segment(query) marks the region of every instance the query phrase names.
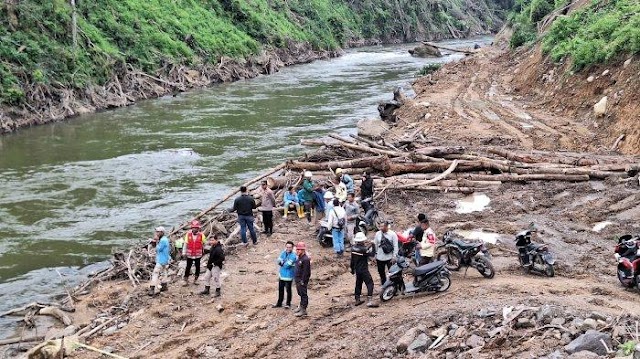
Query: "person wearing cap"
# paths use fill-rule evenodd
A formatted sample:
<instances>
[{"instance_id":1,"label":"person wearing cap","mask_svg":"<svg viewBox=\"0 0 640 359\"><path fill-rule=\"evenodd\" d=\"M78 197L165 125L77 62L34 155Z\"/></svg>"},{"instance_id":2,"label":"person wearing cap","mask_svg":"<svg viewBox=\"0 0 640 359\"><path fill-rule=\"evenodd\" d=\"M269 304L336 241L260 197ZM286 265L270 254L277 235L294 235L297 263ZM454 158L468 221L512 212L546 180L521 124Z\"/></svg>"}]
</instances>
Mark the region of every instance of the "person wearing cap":
<instances>
[{"instance_id":1,"label":"person wearing cap","mask_svg":"<svg viewBox=\"0 0 640 359\"><path fill-rule=\"evenodd\" d=\"M183 286L187 286L192 266L195 264L195 274L193 283L196 284L197 281L200 274L200 261L204 251L204 246L206 239L205 235L201 231L201 223L197 220L193 220L191 223L191 230L184 236L183 257L186 257L186 267L184 277Z\"/></svg>"},{"instance_id":2,"label":"person wearing cap","mask_svg":"<svg viewBox=\"0 0 640 359\"><path fill-rule=\"evenodd\" d=\"M361 199L363 200L367 198L372 198L374 194L374 186L372 177L366 172L365 171L362 175L362 181L360 189L361 191Z\"/></svg>"},{"instance_id":3,"label":"person wearing cap","mask_svg":"<svg viewBox=\"0 0 640 359\"><path fill-rule=\"evenodd\" d=\"M288 190L284 195L284 217L287 218L289 209L293 206L296 210L296 214L297 214L299 218L303 218L304 214L301 207L299 202L298 195L293 186L289 186Z\"/></svg>"},{"instance_id":4,"label":"person wearing cap","mask_svg":"<svg viewBox=\"0 0 640 359\"><path fill-rule=\"evenodd\" d=\"M293 251L294 247L294 243L288 240L284 249L278 258L277 263L280 268L279 273L278 299L276 304L271 306L274 308L278 308L282 307L285 291L287 295L286 300L285 309L289 309L291 305L292 295L292 282L294 278L297 259L296 255Z\"/></svg>"},{"instance_id":5,"label":"person wearing cap","mask_svg":"<svg viewBox=\"0 0 640 359\"><path fill-rule=\"evenodd\" d=\"M276 200L275 196L273 192L268 186L267 181L262 181L261 186L262 195L261 202L261 210L263 218L264 231L263 233L270 237L273 233L273 210L276 204Z\"/></svg>"},{"instance_id":6,"label":"person wearing cap","mask_svg":"<svg viewBox=\"0 0 640 359\"><path fill-rule=\"evenodd\" d=\"M219 241L219 236L217 232L209 242L211 246L207 266L207 270L204 279L205 285L204 290L199 293L201 295L209 295L212 284L215 288L215 297L219 297L221 294L221 289L220 276L225 258L224 250L222 245Z\"/></svg>"},{"instance_id":7,"label":"person wearing cap","mask_svg":"<svg viewBox=\"0 0 640 359\"><path fill-rule=\"evenodd\" d=\"M248 228L253 244L257 245L257 237L254 226L255 219L252 211L257 207L254 198L248 194L247 187L242 185L240 188L241 195L236 198L230 212L237 212L238 216L238 222L240 226L240 234L242 242L246 245L248 245L246 232Z\"/></svg>"},{"instance_id":8,"label":"person wearing cap","mask_svg":"<svg viewBox=\"0 0 640 359\"><path fill-rule=\"evenodd\" d=\"M332 207L328 217L328 225L332 228L332 233L333 247L337 257L341 257L343 255L345 247L344 246L344 236L345 230L344 225L346 225L346 214L344 208L341 207L338 198L334 198ZM342 227L339 222L343 222L344 224Z\"/></svg>"},{"instance_id":9,"label":"person wearing cap","mask_svg":"<svg viewBox=\"0 0 640 359\"><path fill-rule=\"evenodd\" d=\"M365 302L361 300L362 284L366 284L368 301L367 306L370 307L378 307L373 301L373 295L374 283L368 267L369 258L374 256L375 254L372 247L367 247L366 244L367 239L365 233L359 232L355 235L354 244L351 250L351 262L350 264L351 274L355 274L356 278L355 289L355 306L359 306Z\"/></svg>"},{"instance_id":10,"label":"person wearing cap","mask_svg":"<svg viewBox=\"0 0 640 359\"><path fill-rule=\"evenodd\" d=\"M376 249L376 260L378 272L381 280L382 286L386 281L386 271L391 268L392 262L398 256L398 237L394 231L389 230L389 221L384 221L381 226L380 230L376 234L374 238L374 245ZM388 242L392 246L389 248Z\"/></svg>"},{"instance_id":11,"label":"person wearing cap","mask_svg":"<svg viewBox=\"0 0 640 359\"><path fill-rule=\"evenodd\" d=\"M306 216L307 220L311 225L312 212L314 205L314 185L312 179L312 173L309 171L304 171L304 179L302 189L299 193L299 199L302 203Z\"/></svg>"},{"instance_id":12,"label":"person wearing cap","mask_svg":"<svg viewBox=\"0 0 640 359\"><path fill-rule=\"evenodd\" d=\"M170 246L168 237L165 235L166 231L164 227L160 226L155 228L155 234L152 240L155 244L156 255L155 260L156 263L152 275L149 291L149 295L153 296L163 291L167 291L168 271L170 256Z\"/></svg>"},{"instance_id":13,"label":"person wearing cap","mask_svg":"<svg viewBox=\"0 0 640 359\"><path fill-rule=\"evenodd\" d=\"M347 193L355 193L355 186L354 181L350 175L345 172L342 168L337 168L335 172L336 176L339 178L341 183L344 183Z\"/></svg>"},{"instance_id":14,"label":"person wearing cap","mask_svg":"<svg viewBox=\"0 0 640 359\"><path fill-rule=\"evenodd\" d=\"M355 194L350 192L347 196L347 200L344 204L344 208L346 213L346 238L348 242L352 245L354 244L354 237L356 225L356 221L360 214L360 206L355 200Z\"/></svg>"},{"instance_id":15,"label":"person wearing cap","mask_svg":"<svg viewBox=\"0 0 640 359\"><path fill-rule=\"evenodd\" d=\"M294 279L297 292L300 297L300 304L295 311L295 317L302 317L307 316L307 309L309 300L307 291L311 273L311 265L310 260L306 253L306 246L304 242L299 242L296 246L297 261L295 263Z\"/></svg>"},{"instance_id":16,"label":"person wearing cap","mask_svg":"<svg viewBox=\"0 0 640 359\"><path fill-rule=\"evenodd\" d=\"M427 264L432 262L434 258L435 250L437 239L434 231L431 229L428 218L425 216L420 222L421 229L423 230L422 240L418 242L416 247L416 251L419 251L420 257L418 264L420 266Z\"/></svg>"}]
</instances>

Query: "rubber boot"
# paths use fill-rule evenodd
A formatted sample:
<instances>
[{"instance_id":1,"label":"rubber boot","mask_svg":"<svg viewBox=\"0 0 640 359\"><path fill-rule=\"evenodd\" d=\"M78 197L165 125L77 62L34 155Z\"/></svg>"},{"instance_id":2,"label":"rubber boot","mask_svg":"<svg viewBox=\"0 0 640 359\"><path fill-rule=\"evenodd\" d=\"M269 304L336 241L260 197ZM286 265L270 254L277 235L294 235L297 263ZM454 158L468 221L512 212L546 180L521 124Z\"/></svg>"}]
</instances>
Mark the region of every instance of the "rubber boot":
<instances>
[{"instance_id":1,"label":"rubber boot","mask_svg":"<svg viewBox=\"0 0 640 359\"><path fill-rule=\"evenodd\" d=\"M206 286L203 288L205 289L198 293L201 295L206 295L210 294L210 286Z\"/></svg>"},{"instance_id":2,"label":"rubber boot","mask_svg":"<svg viewBox=\"0 0 640 359\"><path fill-rule=\"evenodd\" d=\"M368 300L367 307L372 308L378 307L379 306L378 304L373 302L373 298L372 296L368 296Z\"/></svg>"},{"instance_id":3,"label":"rubber boot","mask_svg":"<svg viewBox=\"0 0 640 359\"><path fill-rule=\"evenodd\" d=\"M215 291L214 297L220 297L221 295L221 288L216 288Z\"/></svg>"},{"instance_id":4,"label":"rubber boot","mask_svg":"<svg viewBox=\"0 0 640 359\"><path fill-rule=\"evenodd\" d=\"M288 214L288 206L285 206L284 211L284 218L286 221Z\"/></svg>"},{"instance_id":5,"label":"rubber boot","mask_svg":"<svg viewBox=\"0 0 640 359\"><path fill-rule=\"evenodd\" d=\"M306 317L307 315L307 313L306 308L301 308L300 311L299 311L296 313L295 314L296 317Z\"/></svg>"},{"instance_id":6,"label":"rubber boot","mask_svg":"<svg viewBox=\"0 0 640 359\"><path fill-rule=\"evenodd\" d=\"M166 283L161 283L161 287L160 292L164 292L168 290L168 284Z\"/></svg>"},{"instance_id":7,"label":"rubber boot","mask_svg":"<svg viewBox=\"0 0 640 359\"><path fill-rule=\"evenodd\" d=\"M156 295L155 288L155 286L150 286L148 291L148 295L153 297L154 296Z\"/></svg>"},{"instance_id":8,"label":"rubber boot","mask_svg":"<svg viewBox=\"0 0 640 359\"><path fill-rule=\"evenodd\" d=\"M358 306L364 304L364 301L362 301L360 296L355 296L355 306Z\"/></svg>"},{"instance_id":9,"label":"rubber boot","mask_svg":"<svg viewBox=\"0 0 640 359\"><path fill-rule=\"evenodd\" d=\"M303 207L298 206L300 207L297 208L298 216L300 219L304 218L304 211Z\"/></svg>"}]
</instances>

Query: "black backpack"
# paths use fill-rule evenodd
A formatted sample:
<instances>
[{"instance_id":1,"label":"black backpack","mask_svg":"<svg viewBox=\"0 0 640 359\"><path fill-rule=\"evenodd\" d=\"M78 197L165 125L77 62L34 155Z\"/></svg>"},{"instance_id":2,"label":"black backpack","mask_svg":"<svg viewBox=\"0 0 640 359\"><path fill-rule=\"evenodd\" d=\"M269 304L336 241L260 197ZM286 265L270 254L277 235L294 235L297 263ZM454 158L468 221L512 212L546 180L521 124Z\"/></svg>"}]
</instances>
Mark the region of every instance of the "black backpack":
<instances>
[{"instance_id":1,"label":"black backpack","mask_svg":"<svg viewBox=\"0 0 640 359\"><path fill-rule=\"evenodd\" d=\"M383 234L382 233L382 238L380 242L380 247L382 250L384 254L389 254L393 252L394 248L394 247L390 240Z\"/></svg>"},{"instance_id":2,"label":"black backpack","mask_svg":"<svg viewBox=\"0 0 640 359\"><path fill-rule=\"evenodd\" d=\"M346 225L346 221L344 217L342 218L338 218L337 223L337 228L341 230L344 229L345 225ZM336 217L338 216L336 211L335 208L333 209L336 216Z\"/></svg>"}]
</instances>

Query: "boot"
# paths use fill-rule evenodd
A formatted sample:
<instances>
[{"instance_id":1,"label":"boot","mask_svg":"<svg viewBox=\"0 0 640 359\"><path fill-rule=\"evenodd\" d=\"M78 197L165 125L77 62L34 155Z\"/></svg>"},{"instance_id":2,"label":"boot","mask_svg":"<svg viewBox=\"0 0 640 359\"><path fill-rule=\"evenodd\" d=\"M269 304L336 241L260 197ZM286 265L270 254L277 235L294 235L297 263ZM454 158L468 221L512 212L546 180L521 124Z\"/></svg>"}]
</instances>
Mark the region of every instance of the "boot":
<instances>
[{"instance_id":1,"label":"boot","mask_svg":"<svg viewBox=\"0 0 640 359\"><path fill-rule=\"evenodd\" d=\"M284 209L284 218L286 219L288 215L288 207L287 205Z\"/></svg>"},{"instance_id":2,"label":"boot","mask_svg":"<svg viewBox=\"0 0 640 359\"><path fill-rule=\"evenodd\" d=\"M307 315L307 313L306 308L301 308L300 311L299 311L294 315L297 317L306 317Z\"/></svg>"},{"instance_id":3,"label":"boot","mask_svg":"<svg viewBox=\"0 0 640 359\"><path fill-rule=\"evenodd\" d=\"M168 284L166 283L161 283L161 287L160 291L163 292L167 291L168 289Z\"/></svg>"},{"instance_id":4,"label":"boot","mask_svg":"<svg viewBox=\"0 0 640 359\"><path fill-rule=\"evenodd\" d=\"M188 286L188 277L184 277L182 285L184 287Z\"/></svg>"},{"instance_id":5,"label":"boot","mask_svg":"<svg viewBox=\"0 0 640 359\"><path fill-rule=\"evenodd\" d=\"M197 285L198 277L199 276L195 276L193 282L194 285Z\"/></svg>"},{"instance_id":6,"label":"boot","mask_svg":"<svg viewBox=\"0 0 640 359\"><path fill-rule=\"evenodd\" d=\"M210 286L206 286L203 288L205 289L198 293L201 295L206 295L210 294Z\"/></svg>"},{"instance_id":7,"label":"boot","mask_svg":"<svg viewBox=\"0 0 640 359\"><path fill-rule=\"evenodd\" d=\"M364 301L362 301L360 296L355 296L355 306L358 306L364 304Z\"/></svg>"},{"instance_id":8,"label":"boot","mask_svg":"<svg viewBox=\"0 0 640 359\"><path fill-rule=\"evenodd\" d=\"M294 310L294 314L295 312L296 314L302 310L302 308L303 307L299 306Z\"/></svg>"},{"instance_id":9,"label":"boot","mask_svg":"<svg viewBox=\"0 0 640 359\"><path fill-rule=\"evenodd\" d=\"M373 298L372 296L368 296L368 300L367 307L372 308L378 307L379 306L378 304L373 302Z\"/></svg>"},{"instance_id":10,"label":"boot","mask_svg":"<svg viewBox=\"0 0 640 359\"><path fill-rule=\"evenodd\" d=\"M304 218L304 209L301 207L299 207L297 208L298 216L300 219Z\"/></svg>"},{"instance_id":11,"label":"boot","mask_svg":"<svg viewBox=\"0 0 640 359\"><path fill-rule=\"evenodd\" d=\"M215 291L214 297L220 297L221 295L221 288L216 288Z\"/></svg>"},{"instance_id":12,"label":"boot","mask_svg":"<svg viewBox=\"0 0 640 359\"><path fill-rule=\"evenodd\" d=\"M148 291L148 295L153 297L154 296L156 295L155 288L155 286L150 286Z\"/></svg>"}]
</instances>

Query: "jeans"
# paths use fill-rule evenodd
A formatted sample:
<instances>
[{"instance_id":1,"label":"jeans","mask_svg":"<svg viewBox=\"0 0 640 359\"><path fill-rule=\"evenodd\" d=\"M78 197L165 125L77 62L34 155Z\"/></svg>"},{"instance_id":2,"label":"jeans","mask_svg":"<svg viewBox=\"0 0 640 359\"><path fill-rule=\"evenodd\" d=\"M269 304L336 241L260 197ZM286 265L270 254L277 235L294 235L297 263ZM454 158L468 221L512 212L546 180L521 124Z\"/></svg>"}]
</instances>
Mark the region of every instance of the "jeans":
<instances>
[{"instance_id":1,"label":"jeans","mask_svg":"<svg viewBox=\"0 0 640 359\"><path fill-rule=\"evenodd\" d=\"M362 290L362 284L365 283L367 290L367 296L372 297L373 295L374 283L370 273L368 271L361 273L356 273L355 296L360 298Z\"/></svg>"},{"instance_id":2,"label":"jeans","mask_svg":"<svg viewBox=\"0 0 640 359\"><path fill-rule=\"evenodd\" d=\"M273 212L274 211L271 210L267 211L262 211L264 228L265 233L269 234L273 233Z\"/></svg>"},{"instance_id":3,"label":"jeans","mask_svg":"<svg viewBox=\"0 0 640 359\"><path fill-rule=\"evenodd\" d=\"M191 267L195 262L195 277L198 278L200 273L200 262L201 258L187 258L186 260L187 262L184 276L185 280L190 276Z\"/></svg>"},{"instance_id":4,"label":"jeans","mask_svg":"<svg viewBox=\"0 0 640 359\"><path fill-rule=\"evenodd\" d=\"M247 215L238 215L238 222L240 226L240 231L241 239L243 243L247 243L247 239L246 232L247 228L249 229L250 235L253 242L255 245L257 242L257 238L256 233L254 227L254 217Z\"/></svg>"},{"instance_id":5,"label":"jeans","mask_svg":"<svg viewBox=\"0 0 640 359\"><path fill-rule=\"evenodd\" d=\"M391 268L391 260L384 261L378 260L376 260L377 266L378 271L381 279L381 284L383 285L386 281L387 277L386 276L387 270Z\"/></svg>"},{"instance_id":6,"label":"jeans","mask_svg":"<svg viewBox=\"0 0 640 359\"><path fill-rule=\"evenodd\" d=\"M279 280L278 295L278 297L277 306L281 306L283 302L285 289L286 289L287 298L286 303L287 307L291 305L292 295L292 281Z\"/></svg>"},{"instance_id":7,"label":"jeans","mask_svg":"<svg viewBox=\"0 0 640 359\"><path fill-rule=\"evenodd\" d=\"M332 229L333 247L335 252L339 254L343 253L345 248L344 245L344 231L340 229L334 228Z\"/></svg>"},{"instance_id":8,"label":"jeans","mask_svg":"<svg viewBox=\"0 0 640 359\"><path fill-rule=\"evenodd\" d=\"M302 285L301 283L296 282L296 288L297 292L300 297L300 307L306 309L308 306L308 300L307 287Z\"/></svg>"}]
</instances>

